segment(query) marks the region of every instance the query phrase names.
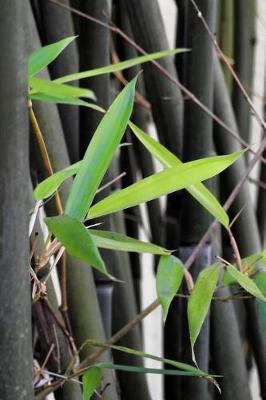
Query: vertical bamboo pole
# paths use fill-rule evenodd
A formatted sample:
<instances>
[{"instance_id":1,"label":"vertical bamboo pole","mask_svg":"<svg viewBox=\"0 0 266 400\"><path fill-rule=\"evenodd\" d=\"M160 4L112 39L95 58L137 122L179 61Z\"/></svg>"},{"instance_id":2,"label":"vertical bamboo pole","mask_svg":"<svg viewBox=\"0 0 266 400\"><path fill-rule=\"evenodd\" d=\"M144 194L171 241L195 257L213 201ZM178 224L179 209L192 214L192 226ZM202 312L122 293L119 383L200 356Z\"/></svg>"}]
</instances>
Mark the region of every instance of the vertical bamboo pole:
<instances>
[{"instance_id":1,"label":"vertical bamboo pole","mask_svg":"<svg viewBox=\"0 0 266 400\"><path fill-rule=\"evenodd\" d=\"M235 62L233 59L234 55L234 11L235 5L234 0L224 0L220 2L219 28L218 26L219 42L220 46L222 50L231 63ZM232 76L230 72L226 66L223 66L223 70L224 72L225 78L229 92L230 94L232 91L232 87L233 81Z\"/></svg>"},{"instance_id":2,"label":"vertical bamboo pole","mask_svg":"<svg viewBox=\"0 0 266 400\"><path fill-rule=\"evenodd\" d=\"M210 109L212 109L213 103L213 61L214 53L212 45L204 28L200 22L192 4L189 2L188 6L186 40L186 46L192 50L186 57L185 71L186 77L185 85ZM184 159L187 161L209 156L213 153L212 120L194 104L188 101L185 105L184 146ZM180 256L183 260L187 259L202 236L210 224L211 220L210 214L188 194L184 192L184 199L182 216ZM208 371L209 361L209 322L206 320L195 346L195 355L200 368ZM208 387L206 381L195 379L183 379L182 395L184 399L198 399L207 398ZM197 3L211 30L214 31L216 18L216 1L199 0ZM210 242L202 249L201 253L192 267L192 273L195 279L202 269L211 263L212 259L211 243ZM184 342L185 348L184 353L186 360L191 360L191 354L188 341L185 338Z\"/></svg>"},{"instance_id":3,"label":"vertical bamboo pole","mask_svg":"<svg viewBox=\"0 0 266 400\"><path fill-rule=\"evenodd\" d=\"M234 67L242 83L249 94L252 94L254 52L255 38L255 24L256 0L247 0L244 2L241 0L235 0L234 33L235 40L234 41ZM233 105L240 134L247 141L249 140L250 130L250 125L251 113L249 107L236 83L233 84Z\"/></svg>"},{"instance_id":4,"label":"vertical bamboo pole","mask_svg":"<svg viewBox=\"0 0 266 400\"><path fill-rule=\"evenodd\" d=\"M46 0L41 0L37 2L40 10L41 19L38 27L43 45L49 44L70 36L74 36L74 28L71 14L63 8ZM79 141L78 137L79 119L79 112L78 107L66 105L58 105L59 113L65 137L69 155L71 162L76 162L79 158ZM78 38L72 43L71 43L49 67L51 79L55 79L61 76L73 73L79 70L79 66L77 50L77 44ZM62 4L69 5L69 0L64 0Z\"/></svg>"},{"instance_id":5,"label":"vertical bamboo pole","mask_svg":"<svg viewBox=\"0 0 266 400\"><path fill-rule=\"evenodd\" d=\"M11 2L1 1L0 28L0 48L2 59L0 66L0 111L1 115L0 134L1 147L0 152L0 182L1 186L0 195L1 208L0 221L0 299L1 303L0 316L1 335L0 346L0 388L1 398L8 400L18 399L25 400L33 400L33 363L31 337L31 300L29 266L28 214L30 207L28 186L29 180L28 157L27 83L27 52L25 39L26 21L25 7L21 1L17 0Z\"/></svg>"}]
</instances>

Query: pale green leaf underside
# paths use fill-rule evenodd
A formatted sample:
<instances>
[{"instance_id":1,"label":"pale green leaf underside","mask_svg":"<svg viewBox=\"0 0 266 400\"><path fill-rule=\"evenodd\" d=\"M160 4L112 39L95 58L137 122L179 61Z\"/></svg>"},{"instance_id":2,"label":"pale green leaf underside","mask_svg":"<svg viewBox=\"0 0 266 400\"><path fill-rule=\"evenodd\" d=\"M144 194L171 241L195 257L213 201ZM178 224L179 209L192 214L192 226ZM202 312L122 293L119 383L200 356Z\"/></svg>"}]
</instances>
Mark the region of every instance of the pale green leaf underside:
<instances>
[{"instance_id":1,"label":"pale green leaf underside","mask_svg":"<svg viewBox=\"0 0 266 400\"><path fill-rule=\"evenodd\" d=\"M34 77L29 78L29 85L31 89L29 95L31 96L39 92L48 95L53 96L57 98L68 99L83 97L88 98L92 100L96 100L94 93L90 90L68 85L59 84L52 81L45 80Z\"/></svg>"},{"instance_id":2,"label":"pale green leaf underside","mask_svg":"<svg viewBox=\"0 0 266 400\"><path fill-rule=\"evenodd\" d=\"M194 287L188 301L188 306L187 310L188 316L189 331L192 350L193 358L195 362L194 350L193 352L194 345L199 334L202 326L207 315L214 291L216 287L221 267L220 263L211 266L204 269L199 275L197 279Z\"/></svg>"},{"instance_id":3,"label":"pale green leaf underside","mask_svg":"<svg viewBox=\"0 0 266 400\"><path fill-rule=\"evenodd\" d=\"M177 258L173 256L161 256L160 259L156 276L156 282L157 294L163 311L163 315L164 321L166 320L169 307L181 284L183 278L184 272L184 267L181 261Z\"/></svg>"},{"instance_id":4,"label":"pale green leaf underside","mask_svg":"<svg viewBox=\"0 0 266 400\"><path fill-rule=\"evenodd\" d=\"M30 77L34 75L40 71L47 66L58 57L61 52L77 37L73 37L69 37L49 45L42 47L33 53L29 56L28 73Z\"/></svg>"},{"instance_id":5,"label":"pale green leaf underside","mask_svg":"<svg viewBox=\"0 0 266 400\"><path fill-rule=\"evenodd\" d=\"M54 217L46 218L45 221L48 227L50 232L52 232L65 248L70 255L84 262L93 267L104 274L108 275L104 262L100 255L98 250L88 230L79 220L70 217L66 215L61 215Z\"/></svg>"},{"instance_id":6,"label":"pale green leaf underside","mask_svg":"<svg viewBox=\"0 0 266 400\"><path fill-rule=\"evenodd\" d=\"M110 214L154 199L159 197L190 186L212 177L218 174L228 167L242 155L243 151L224 156L219 156L202 159L182 164L165 170L150 176L137 182L122 190L118 191L92 206L89 210L88 217L90 219Z\"/></svg>"},{"instance_id":7,"label":"pale green leaf underside","mask_svg":"<svg viewBox=\"0 0 266 400\"><path fill-rule=\"evenodd\" d=\"M251 294L255 297L265 302L266 302L266 298L262 293L254 281L246 275L238 270L232 265L227 265L227 270L230 275L237 281L240 286L244 288L247 292Z\"/></svg>"},{"instance_id":8,"label":"pale green leaf underside","mask_svg":"<svg viewBox=\"0 0 266 400\"><path fill-rule=\"evenodd\" d=\"M83 390L83 400L90 400L92 396L97 389L100 384L101 378L101 370L99 366L94 366L90 368L86 371L86 373L82 376Z\"/></svg>"},{"instance_id":9,"label":"pale green leaf underside","mask_svg":"<svg viewBox=\"0 0 266 400\"><path fill-rule=\"evenodd\" d=\"M86 152L81 166L75 178L69 195L66 204L65 213L71 216L82 220L86 215L98 188L102 180L126 129L133 107L137 77L130 81L116 98L103 117L92 138Z\"/></svg>"},{"instance_id":10,"label":"pale green leaf underside","mask_svg":"<svg viewBox=\"0 0 266 400\"><path fill-rule=\"evenodd\" d=\"M168 167L173 167L182 164L182 161L158 142L152 138L143 131L141 129L131 122L128 123L133 132L141 142L147 149L163 166ZM227 228L229 224L229 218L226 212L212 193L201 183L199 183L185 189L205 208L224 226Z\"/></svg>"},{"instance_id":11,"label":"pale green leaf underside","mask_svg":"<svg viewBox=\"0 0 266 400\"><path fill-rule=\"evenodd\" d=\"M106 111L101 107L93 103L90 103L84 100L77 98L72 98L68 97L68 98L52 96L44 93L37 92L35 93L30 95L30 99L33 100L41 101L45 101L53 103L80 106L86 107L100 112L103 113Z\"/></svg>"},{"instance_id":12,"label":"pale green leaf underside","mask_svg":"<svg viewBox=\"0 0 266 400\"><path fill-rule=\"evenodd\" d=\"M146 253L162 255L166 255L170 253L170 252L163 248L154 244L147 242L141 241L119 233L107 231L91 229L89 231L91 235L96 246L100 248L110 249L113 250L131 252Z\"/></svg>"},{"instance_id":13,"label":"pale green leaf underside","mask_svg":"<svg viewBox=\"0 0 266 400\"><path fill-rule=\"evenodd\" d=\"M100 67L95 69L72 74L64 76L54 80L54 82L63 83L74 81L86 78L94 77L102 74L111 73L124 70L134 66L165 57L170 56L187 51L187 49L175 49L171 50L163 51L149 54L124 61L120 62L116 64L108 65L104 67Z\"/></svg>"},{"instance_id":14,"label":"pale green leaf underside","mask_svg":"<svg viewBox=\"0 0 266 400\"><path fill-rule=\"evenodd\" d=\"M35 200L42 200L47 198L51 196L59 187L66 179L76 174L81 165L82 161L80 161L54 174L40 183L36 188L34 191L34 196Z\"/></svg>"}]
</instances>

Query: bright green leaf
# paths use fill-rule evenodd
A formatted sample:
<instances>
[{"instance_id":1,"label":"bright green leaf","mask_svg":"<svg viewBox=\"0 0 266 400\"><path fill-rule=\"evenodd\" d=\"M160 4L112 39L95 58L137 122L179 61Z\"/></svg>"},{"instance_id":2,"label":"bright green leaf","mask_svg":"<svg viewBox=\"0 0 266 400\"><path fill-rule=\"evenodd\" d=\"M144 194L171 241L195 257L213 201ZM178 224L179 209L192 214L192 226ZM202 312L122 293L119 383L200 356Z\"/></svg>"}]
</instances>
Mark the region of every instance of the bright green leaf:
<instances>
[{"instance_id":1,"label":"bright green leaf","mask_svg":"<svg viewBox=\"0 0 266 400\"><path fill-rule=\"evenodd\" d=\"M94 242L97 247L102 248L121 251L131 252L146 253L162 255L166 255L170 252L161 247L148 242L141 241L127 236L119 233L107 231L91 229L89 231L92 237Z\"/></svg>"},{"instance_id":2,"label":"bright green leaf","mask_svg":"<svg viewBox=\"0 0 266 400\"><path fill-rule=\"evenodd\" d=\"M221 267L220 263L211 266L204 269L199 275L197 279L194 287L188 301L188 319L190 338L192 350L193 361L196 362L194 352L194 346L209 309L213 294L217 284Z\"/></svg>"},{"instance_id":3,"label":"bright green leaf","mask_svg":"<svg viewBox=\"0 0 266 400\"><path fill-rule=\"evenodd\" d=\"M141 142L147 149L159 162L166 167L173 167L182 164L182 161L158 142L141 130L141 129L131 122L128 123L133 132ZM226 212L212 193L201 183L199 183L185 189L205 208L223 225L227 228L229 224L229 218Z\"/></svg>"},{"instance_id":4,"label":"bright green leaf","mask_svg":"<svg viewBox=\"0 0 266 400\"><path fill-rule=\"evenodd\" d=\"M83 106L88 108L93 109L102 113L106 112L103 108L93 103L90 103L81 99L77 98L62 98L54 96L48 95L44 93L36 92L38 93L31 94L30 97L31 100L44 101L60 104L65 104L79 106Z\"/></svg>"},{"instance_id":5,"label":"bright green leaf","mask_svg":"<svg viewBox=\"0 0 266 400\"><path fill-rule=\"evenodd\" d=\"M49 45L42 47L33 53L29 56L28 73L30 77L34 75L40 71L48 65L57 58L60 53L77 37L73 37L69 37Z\"/></svg>"},{"instance_id":6,"label":"bright green leaf","mask_svg":"<svg viewBox=\"0 0 266 400\"><path fill-rule=\"evenodd\" d=\"M34 192L34 196L35 200L42 200L47 198L51 196L59 187L66 179L76 174L79 169L81 165L82 161L80 161L58 172L47 178L43 181L35 188Z\"/></svg>"},{"instance_id":7,"label":"bright green leaf","mask_svg":"<svg viewBox=\"0 0 266 400\"><path fill-rule=\"evenodd\" d=\"M157 294L161 304L163 312L164 320L165 322L169 308L169 307L181 284L183 278L184 272L184 267L181 261L177 258L173 256L161 256L160 259L156 276L156 282Z\"/></svg>"},{"instance_id":8,"label":"bright green leaf","mask_svg":"<svg viewBox=\"0 0 266 400\"><path fill-rule=\"evenodd\" d=\"M237 268L232 265L227 265L226 267L229 274L237 281L240 286L244 288L247 292L251 294L255 297L265 302L266 302L266 298L262 293L254 281L250 278L244 273L240 272Z\"/></svg>"},{"instance_id":9,"label":"bright green leaf","mask_svg":"<svg viewBox=\"0 0 266 400\"><path fill-rule=\"evenodd\" d=\"M78 220L70 217L66 215L61 215L54 217L46 218L45 221L49 229L56 237L66 249L70 255L90 265L99 271L107 275L108 275L104 262L101 257L97 249L89 232L83 224Z\"/></svg>"},{"instance_id":10,"label":"bright green leaf","mask_svg":"<svg viewBox=\"0 0 266 400\"><path fill-rule=\"evenodd\" d=\"M94 93L90 90L68 85L59 84L52 81L45 80L34 77L29 78L29 85L31 88L30 97L35 94L39 92L48 95L52 96L55 98L61 98L65 100L67 99L71 100L75 98L83 97L93 99L91 100L96 100Z\"/></svg>"},{"instance_id":11,"label":"bright green leaf","mask_svg":"<svg viewBox=\"0 0 266 400\"><path fill-rule=\"evenodd\" d=\"M100 384L101 378L101 370L99 366L94 366L90 368L89 368L86 373L82 376L83 388L83 400L90 400L92 396Z\"/></svg>"},{"instance_id":12,"label":"bright green leaf","mask_svg":"<svg viewBox=\"0 0 266 400\"><path fill-rule=\"evenodd\" d=\"M81 168L76 176L66 204L65 213L75 218L82 219L85 217L94 197L99 185L102 180L125 131L129 119L132 111L135 93L136 77L129 83L125 87L117 97L103 117L94 134L88 147L83 160Z\"/></svg>"},{"instance_id":13,"label":"bright green leaf","mask_svg":"<svg viewBox=\"0 0 266 400\"><path fill-rule=\"evenodd\" d=\"M137 65L161 58L174 55L180 53L188 51L187 49L176 49L172 50L157 52L141 56L131 59L115 64L97 68L92 70L85 71L64 76L57 79L54 82L62 83L79 80L81 79L93 77L107 73L111 73L124 70Z\"/></svg>"},{"instance_id":14,"label":"bright green leaf","mask_svg":"<svg viewBox=\"0 0 266 400\"><path fill-rule=\"evenodd\" d=\"M102 216L134 206L154 199L200 182L216 175L228 167L240 157L243 152L239 152L224 156L219 156L202 159L182 164L178 166L164 170L139 181L122 190L116 192L94 205L89 209L88 218L90 219Z\"/></svg>"}]
</instances>

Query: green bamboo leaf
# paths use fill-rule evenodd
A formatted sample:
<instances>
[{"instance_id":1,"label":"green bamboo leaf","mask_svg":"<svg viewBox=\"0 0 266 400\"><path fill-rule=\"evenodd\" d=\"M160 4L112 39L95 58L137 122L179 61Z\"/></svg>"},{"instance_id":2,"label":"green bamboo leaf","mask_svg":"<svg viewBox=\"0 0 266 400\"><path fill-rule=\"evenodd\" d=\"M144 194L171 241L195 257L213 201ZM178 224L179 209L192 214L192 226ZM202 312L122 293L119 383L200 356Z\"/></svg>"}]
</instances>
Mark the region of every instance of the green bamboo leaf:
<instances>
[{"instance_id":1,"label":"green bamboo leaf","mask_svg":"<svg viewBox=\"0 0 266 400\"><path fill-rule=\"evenodd\" d=\"M262 293L254 281L250 278L246 274L241 272L236 268L232 265L231 264L226 266L228 273L237 281L240 286L244 288L247 292L251 294L255 297L265 302L266 302L266 298Z\"/></svg>"},{"instance_id":2,"label":"green bamboo leaf","mask_svg":"<svg viewBox=\"0 0 266 400\"><path fill-rule=\"evenodd\" d=\"M181 261L177 258L173 256L161 256L160 259L156 276L156 282L157 294L163 311L163 315L164 321L166 320L169 308L169 307L181 284L183 278L184 272L184 267Z\"/></svg>"},{"instance_id":3,"label":"green bamboo leaf","mask_svg":"<svg viewBox=\"0 0 266 400\"><path fill-rule=\"evenodd\" d=\"M199 376L199 375L192 372L188 372L172 369L150 368L142 367L127 365L116 364L104 362L99 363L95 364L98 368L107 369L111 369L129 372L139 373L152 374L166 375L177 376Z\"/></svg>"},{"instance_id":4,"label":"green bamboo leaf","mask_svg":"<svg viewBox=\"0 0 266 400\"><path fill-rule=\"evenodd\" d=\"M38 92L58 98L67 99L71 100L75 98L83 97L93 99L91 100L96 100L94 93L90 90L77 87L69 85L65 85L33 77L32 76L29 80L29 85L31 89L29 93L30 97Z\"/></svg>"},{"instance_id":5,"label":"green bamboo leaf","mask_svg":"<svg viewBox=\"0 0 266 400\"><path fill-rule=\"evenodd\" d=\"M164 363L164 364L173 366L180 370L192 373L196 376L210 376L205 372L204 372L198 368L195 367L188 364L176 361L162 357L160 357L147 353L141 351L126 347L123 346L111 345L94 340L89 339L86 342L87 345L90 345L94 347L98 347L102 348L111 349L125 353L140 357L142 357Z\"/></svg>"},{"instance_id":6,"label":"green bamboo leaf","mask_svg":"<svg viewBox=\"0 0 266 400\"><path fill-rule=\"evenodd\" d=\"M35 200L42 200L47 198L51 196L59 187L65 180L77 173L81 165L82 161L79 161L60 171L47 178L43 181L35 188L34 192L34 196Z\"/></svg>"},{"instance_id":7,"label":"green bamboo leaf","mask_svg":"<svg viewBox=\"0 0 266 400\"><path fill-rule=\"evenodd\" d=\"M212 297L217 284L221 267L220 263L211 266L204 269L199 275L197 279L194 287L188 301L188 320L190 337L192 352L192 357L194 362L196 363L194 351L194 346L197 338L199 334L204 321L208 312Z\"/></svg>"},{"instance_id":8,"label":"green bamboo leaf","mask_svg":"<svg viewBox=\"0 0 266 400\"><path fill-rule=\"evenodd\" d=\"M103 117L94 134L85 154L81 167L75 178L67 201L65 210L66 214L79 219L83 219L86 215L95 195L97 189L108 167L126 129L127 124L131 114L134 102L135 88L137 77L130 82L124 88L112 104L107 112Z\"/></svg>"},{"instance_id":9,"label":"green bamboo leaf","mask_svg":"<svg viewBox=\"0 0 266 400\"><path fill-rule=\"evenodd\" d=\"M83 400L90 400L92 396L97 389L100 384L101 378L101 368L98 366L94 366L90 368L89 368L86 373L82 376L83 390Z\"/></svg>"},{"instance_id":10,"label":"green bamboo leaf","mask_svg":"<svg viewBox=\"0 0 266 400\"><path fill-rule=\"evenodd\" d=\"M174 49L172 50L157 52L141 56L121 62L119 63L97 68L92 70L85 71L64 76L54 80L54 82L63 83L74 81L86 78L94 77L102 74L111 73L124 70L137 65L161 58L174 55L188 51L188 49Z\"/></svg>"},{"instance_id":11,"label":"green bamboo leaf","mask_svg":"<svg viewBox=\"0 0 266 400\"><path fill-rule=\"evenodd\" d=\"M218 201L212 193L201 182L185 189L194 197L194 198L224 226L228 229L229 223L229 218L226 212ZM182 161L162 145L147 134L134 124L131 122L128 123L133 132L136 136L147 149L163 166L168 167L173 167L182 164Z\"/></svg>"},{"instance_id":12,"label":"green bamboo leaf","mask_svg":"<svg viewBox=\"0 0 266 400\"><path fill-rule=\"evenodd\" d=\"M42 47L33 53L29 56L28 73L30 77L34 75L40 71L47 66L58 57L58 55L77 37L75 36L69 37L49 45Z\"/></svg>"},{"instance_id":13,"label":"green bamboo leaf","mask_svg":"<svg viewBox=\"0 0 266 400\"><path fill-rule=\"evenodd\" d=\"M83 106L88 108L93 109L102 113L106 112L103 108L93 103L90 103L86 101L82 100L78 98L62 98L54 96L48 95L44 93L37 92L37 93L32 94L29 96L31 100L44 101L45 101L58 104L65 104L79 106Z\"/></svg>"},{"instance_id":14,"label":"green bamboo leaf","mask_svg":"<svg viewBox=\"0 0 266 400\"><path fill-rule=\"evenodd\" d=\"M240 157L244 152L239 152L224 156L219 156L206 158L182 164L178 166L170 168L150 176L135 183L124 189L114 193L96 204L89 209L88 219L99 217L131 207L154 199L200 182L216 175L228 167Z\"/></svg>"},{"instance_id":15,"label":"green bamboo leaf","mask_svg":"<svg viewBox=\"0 0 266 400\"><path fill-rule=\"evenodd\" d=\"M167 255L171 252L161 247L151 243L138 240L119 233L107 231L91 229L89 231L92 237L94 242L97 247L102 248L121 251L131 252L146 253L162 255Z\"/></svg>"},{"instance_id":16,"label":"green bamboo leaf","mask_svg":"<svg viewBox=\"0 0 266 400\"><path fill-rule=\"evenodd\" d=\"M106 269L104 262L99 253L88 230L86 228L79 220L72 218L66 215L61 215L59 216L46 218L45 221L49 229L56 237L66 249L70 255L90 265L99 271L106 275L109 275Z\"/></svg>"}]
</instances>

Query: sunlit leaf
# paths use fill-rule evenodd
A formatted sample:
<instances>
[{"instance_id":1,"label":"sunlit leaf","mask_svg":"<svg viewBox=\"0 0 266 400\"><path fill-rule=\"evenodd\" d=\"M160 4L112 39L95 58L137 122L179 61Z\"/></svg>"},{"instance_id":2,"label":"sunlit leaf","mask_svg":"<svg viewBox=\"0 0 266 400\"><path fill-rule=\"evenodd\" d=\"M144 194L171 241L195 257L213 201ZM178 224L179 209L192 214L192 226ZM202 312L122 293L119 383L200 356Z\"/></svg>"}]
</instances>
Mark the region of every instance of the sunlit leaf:
<instances>
[{"instance_id":1,"label":"sunlit leaf","mask_svg":"<svg viewBox=\"0 0 266 400\"><path fill-rule=\"evenodd\" d=\"M184 272L184 267L181 261L177 257L171 256L161 256L160 259L156 276L156 282L157 294L161 304L163 312L164 321L166 320L169 307L181 284L183 278Z\"/></svg>"},{"instance_id":2,"label":"sunlit leaf","mask_svg":"<svg viewBox=\"0 0 266 400\"><path fill-rule=\"evenodd\" d=\"M65 247L69 254L78 259L90 265L95 268L99 271L107 275L108 275L104 262L99 253L88 230L86 228L79 220L72 218L66 215L62 215L54 217L46 218L45 221L49 229L61 243Z\"/></svg>"},{"instance_id":3,"label":"sunlit leaf","mask_svg":"<svg viewBox=\"0 0 266 400\"><path fill-rule=\"evenodd\" d=\"M44 68L57 58L60 53L77 37L69 37L49 45L42 47L33 53L29 57L28 70L29 76L33 76Z\"/></svg>"},{"instance_id":4,"label":"sunlit leaf","mask_svg":"<svg viewBox=\"0 0 266 400\"><path fill-rule=\"evenodd\" d=\"M80 161L58 172L47 178L43 181L35 188L34 192L34 196L35 200L40 200L45 199L51 196L59 187L66 179L76 174L79 169L81 165L82 161Z\"/></svg>"},{"instance_id":5,"label":"sunlit leaf","mask_svg":"<svg viewBox=\"0 0 266 400\"><path fill-rule=\"evenodd\" d=\"M104 115L93 136L85 154L81 167L75 178L67 201L65 210L66 214L79 219L83 219L86 215L101 181L107 170L124 133L133 108L136 81L137 77L128 83L117 97L110 107L106 114Z\"/></svg>"},{"instance_id":6,"label":"sunlit leaf","mask_svg":"<svg viewBox=\"0 0 266 400\"><path fill-rule=\"evenodd\" d=\"M111 73L124 70L137 65L161 58L174 55L188 51L187 49L173 49L175 50L170 50L158 52L153 53L141 56L135 58L120 62L116 64L110 65L104 67L100 67L95 69L72 74L61 77L55 80L54 82L64 83L67 82L74 81L86 78L94 77L102 74Z\"/></svg>"},{"instance_id":7,"label":"sunlit leaf","mask_svg":"<svg viewBox=\"0 0 266 400\"><path fill-rule=\"evenodd\" d=\"M212 297L217 284L221 267L220 263L211 266L204 269L199 275L196 281L193 289L188 301L188 310L187 308L188 316L189 330L192 352L193 359L196 363L194 352L194 346L208 312Z\"/></svg>"},{"instance_id":8,"label":"sunlit leaf","mask_svg":"<svg viewBox=\"0 0 266 400\"><path fill-rule=\"evenodd\" d=\"M134 124L131 122L128 123L133 132L141 142L147 149L163 166L168 167L173 167L182 164L182 161L158 142L147 134ZM227 228L229 224L229 218L226 212L212 193L201 182L185 189L205 208L223 225Z\"/></svg>"},{"instance_id":9,"label":"sunlit leaf","mask_svg":"<svg viewBox=\"0 0 266 400\"><path fill-rule=\"evenodd\" d=\"M92 237L94 242L97 247L102 248L121 251L131 252L146 253L162 255L166 255L170 252L161 247L148 242L141 241L119 233L107 231L91 229L89 231Z\"/></svg>"},{"instance_id":10,"label":"sunlit leaf","mask_svg":"<svg viewBox=\"0 0 266 400\"><path fill-rule=\"evenodd\" d=\"M254 281L249 276L244 273L240 272L237 268L232 265L227 265L226 267L228 272L237 282L240 286L244 288L247 292L251 294L255 297L265 302L266 302L266 298L262 293Z\"/></svg>"},{"instance_id":11,"label":"sunlit leaf","mask_svg":"<svg viewBox=\"0 0 266 400\"><path fill-rule=\"evenodd\" d=\"M62 98L54 96L48 95L44 93L36 92L38 93L31 94L30 97L31 100L44 101L45 101L58 104L65 104L85 107L104 113L105 111L103 108L93 103L90 103L84 100L77 98Z\"/></svg>"},{"instance_id":12,"label":"sunlit leaf","mask_svg":"<svg viewBox=\"0 0 266 400\"><path fill-rule=\"evenodd\" d=\"M90 400L92 396L100 384L101 378L101 370L99 366L94 366L90 368L86 371L86 373L82 376L83 390L83 400Z\"/></svg>"},{"instance_id":13,"label":"sunlit leaf","mask_svg":"<svg viewBox=\"0 0 266 400\"><path fill-rule=\"evenodd\" d=\"M150 176L139 181L122 190L116 192L92 206L89 210L88 217L89 219L98 217L119 211L159 197L187 187L213 177L228 167L242 155L242 151L228 155L212 157L202 159L182 164L178 166L170 168Z\"/></svg>"},{"instance_id":14,"label":"sunlit leaf","mask_svg":"<svg viewBox=\"0 0 266 400\"><path fill-rule=\"evenodd\" d=\"M38 92L58 98L67 99L71 100L74 98L84 97L89 99L96 100L94 93L90 90L68 85L59 84L52 81L45 80L34 77L29 78L29 84L31 89L29 93L30 97Z\"/></svg>"}]
</instances>

